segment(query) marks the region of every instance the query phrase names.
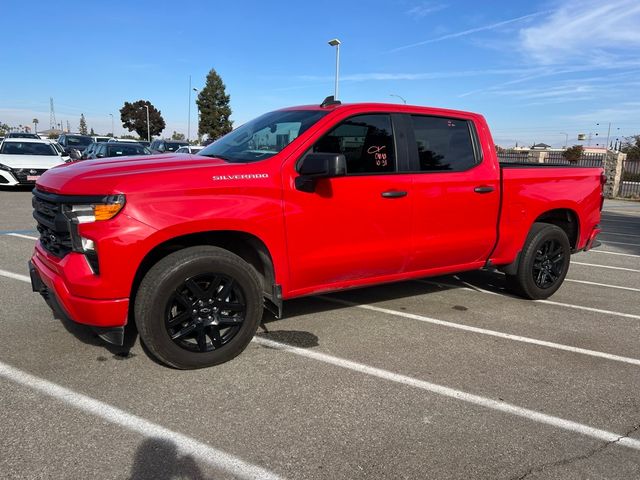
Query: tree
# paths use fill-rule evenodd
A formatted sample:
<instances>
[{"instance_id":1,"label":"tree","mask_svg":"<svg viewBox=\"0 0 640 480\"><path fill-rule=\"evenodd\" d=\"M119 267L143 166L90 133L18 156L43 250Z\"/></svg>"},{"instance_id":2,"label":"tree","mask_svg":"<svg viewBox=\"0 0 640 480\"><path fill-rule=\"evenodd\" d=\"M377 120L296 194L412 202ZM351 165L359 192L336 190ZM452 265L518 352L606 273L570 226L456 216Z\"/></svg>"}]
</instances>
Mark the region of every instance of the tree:
<instances>
[{"instance_id":1,"label":"tree","mask_svg":"<svg viewBox=\"0 0 640 480\"><path fill-rule=\"evenodd\" d=\"M198 106L200 117L198 128L198 134L201 135L207 134L210 138L214 140L224 135L232 130L232 122L229 118L231 114L231 109L229 105L230 97L226 93L225 86L221 78L213 68L207 76L206 83L204 87L199 94L196 102Z\"/></svg>"},{"instance_id":2,"label":"tree","mask_svg":"<svg viewBox=\"0 0 640 480\"><path fill-rule=\"evenodd\" d=\"M93 127L91 127L89 135L94 136L96 135L95 131L94 131Z\"/></svg>"},{"instance_id":3,"label":"tree","mask_svg":"<svg viewBox=\"0 0 640 480\"><path fill-rule=\"evenodd\" d=\"M160 111L147 100L139 100L133 103L125 102L123 108L120 109L121 119L123 127L131 131L135 131L141 138L147 139L147 111L145 106L149 106L149 128L151 136L159 135L164 129L166 125Z\"/></svg>"},{"instance_id":4,"label":"tree","mask_svg":"<svg viewBox=\"0 0 640 480\"><path fill-rule=\"evenodd\" d=\"M86 121L83 113L82 113L80 118L79 129L79 133L82 135L87 135L88 133L88 131Z\"/></svg>"},{"instance_id":5,"label":"tree","mask_svg":"<svg viewBox=\"0 0 640 480\"><path fill-rule=\"evenodd\" d=\"M7 131L8 132L10 127L7 124L0 122L0 134L4 135Z\"/></svg>"},{"instance_id":6,"label":"tree","mask_svg":"<svg viewBox=\"0 0 640 480\"><path fill-rule=\"evenodd\" d=\"M567 148L562 154L563 157L571 163L577 163L583 155L584 151L583 146L579 145L574 145L574 146Z\"/></svg>"},{"instance_id":7,"label":"tree","mask_svg":"<svg viewBox=\"0 0 640 480\"><path fill-rule=\"evenodd\" d=\"M50 132L48 135L48 139L56 139L60 136L59 135L53 132Z\"/></svg>"},{"instance_id":8,"label":"tree","mask_svg":"<svg viewBox=\"0 0 640 480\"><path fill-rule=\"evenodd\" d=\"M173 131L173 133L171 137L172 140L181 141L185 140L185 135L182 133L178 133L180 132Z\"/></svg>"},{"instance_id":9,"label":"tree","mask_svg":"<svg viewBox=\"0 0 640 480\"><path fill-rule=\"evenodd\" d=\"M39 120L37 118L33 118L32 122L34 125L34 130L37 135L37 125L39 124Z\"/></svg>"},{"instance_id":10,"label":"tree","mask_svg":"<svg viewBox=\"0 0 640 480\"><path fill-rule=\"evenodd\" d=\"M630 137L626 137L622 144L621 151L622 152L627 154L627 159L632 160L640 160L640 135L635 135Z\"/></svg>"}]
</instances>

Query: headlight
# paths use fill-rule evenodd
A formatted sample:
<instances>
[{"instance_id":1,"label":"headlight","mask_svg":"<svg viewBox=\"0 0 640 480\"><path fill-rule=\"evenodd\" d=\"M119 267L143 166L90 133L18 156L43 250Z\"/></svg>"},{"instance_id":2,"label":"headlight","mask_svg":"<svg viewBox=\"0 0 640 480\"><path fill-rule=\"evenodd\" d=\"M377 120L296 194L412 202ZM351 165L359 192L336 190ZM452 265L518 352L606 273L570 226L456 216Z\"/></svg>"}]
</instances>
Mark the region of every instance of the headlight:
<instances>
[{"instance_id":1,"label":"headlight","mask_svg":"<svg viewBox=\"0 0 640 480\"><path fill-rule=\"evenodd\" d=\"M3 164L0 164L0 170L11 171L11 168Z\"/></svg>"},{"instance_id":2,"label":"headlight","mask_svg":"<svg viewBox=\"0 0 640 480\"><path fill-rule=\"evenodd\" d=\"M100 203L68 205L64 205L64 214L72 223L81 224L108 220L116 216L125 204L125 196L121 194L107 197Z\"/></svg>"}]
</instances>

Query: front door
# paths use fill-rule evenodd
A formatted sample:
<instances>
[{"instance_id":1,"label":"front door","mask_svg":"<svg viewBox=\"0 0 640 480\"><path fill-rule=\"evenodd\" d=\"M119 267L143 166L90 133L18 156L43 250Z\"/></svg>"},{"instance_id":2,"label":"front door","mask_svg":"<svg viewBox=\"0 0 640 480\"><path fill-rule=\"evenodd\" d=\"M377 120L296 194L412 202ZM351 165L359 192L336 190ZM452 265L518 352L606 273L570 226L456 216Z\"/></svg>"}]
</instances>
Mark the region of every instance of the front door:
<instances>
[{"instance_id":1,"label":"front door","mask_svg":"<svg viewBox=\"0 0 640 480\"><path fill-rule=\"evenodd\" d=\"M361 282L400 273L405 270L410 242L410 201L411 175L398 173L398 155L391 116L387 114L367 114L347 118L318 139L308 151L343 154L347 161L347 176L317 180L315 193L307 193L295 189L294 180L297 175L293 164L284 174L285 215L290 269L291 292L306 293L344 287Z\"/></svg>"}]
</instances>

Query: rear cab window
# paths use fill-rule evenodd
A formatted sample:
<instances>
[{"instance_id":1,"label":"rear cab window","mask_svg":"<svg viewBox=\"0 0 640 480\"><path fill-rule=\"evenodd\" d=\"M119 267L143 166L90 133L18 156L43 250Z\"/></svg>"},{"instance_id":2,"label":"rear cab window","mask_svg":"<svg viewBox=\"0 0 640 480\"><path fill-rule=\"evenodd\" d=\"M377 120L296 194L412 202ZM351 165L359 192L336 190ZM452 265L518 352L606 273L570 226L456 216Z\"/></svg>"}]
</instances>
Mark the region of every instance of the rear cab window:
<instances>
[{"instance_id":1,"label":"rear cab window","mask_svg":"<svg viewBox=\"0 0 640 480\"><path fill-rule=\"evenodd\" d=\"M475 129L471 120L421 115L411 115L412 131L415 138L415 145L419 166L418 170L422 172L458 172L467 170L479 164L481 160L475 146Z\"/></svg>"}]
</instances>

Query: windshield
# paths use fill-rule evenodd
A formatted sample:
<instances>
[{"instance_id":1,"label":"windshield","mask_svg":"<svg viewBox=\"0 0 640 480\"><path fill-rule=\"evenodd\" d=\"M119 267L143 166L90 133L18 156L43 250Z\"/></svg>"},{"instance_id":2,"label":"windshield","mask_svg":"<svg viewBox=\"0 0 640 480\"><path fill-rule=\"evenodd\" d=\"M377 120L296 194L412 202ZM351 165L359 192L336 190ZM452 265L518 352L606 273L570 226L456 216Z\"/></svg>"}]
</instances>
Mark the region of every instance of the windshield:
<instances>
[{"instance_id":1,"label":"windshield","mask_svg":"<svg viewBox=\"0 0 640 480\"><path fill-rule=\"evenodd\" d=\"M67 136L67 142L69 146L80 146L85 147L92 143L93 141L91 137L77 136Z\"/></svg>"},{"instance_id":2,"label":"windshield","mask_svg":"<svg viewBox=\"0 0 640 480\"><path fill-rule=\"evenodd\" d=\"M121 144L113 145L109 145L108 157L121 156L149 155L151 152L147 149L141 145L135 144L129 144L119 143Z\"/></svg>"},{"instance_id":3,"label":"windshield","mask_svg":"<svg viewBox=\"0 0 640 480\"><path fill-rule=\"evenodd\" d=\"M233 163L239 163L252 162L267 159L277 154L296 138L323 117L328 112L321 110L291 110L270 112L239 127L202 150L199 154L203 156L218 157Z\"/></svg>"},{"instance_id":4,"label":"windshield","mask_svg":"<svg viewBox=\"0 0 640 480\"><path fill-rule=\"evenodd\" d=\"M52 145L43 143L27 142L8 142L4 141L0 147L0 154L13 155L30 155L53 156L57 156L57 153Z\"/></svg>"}]
</instances>

